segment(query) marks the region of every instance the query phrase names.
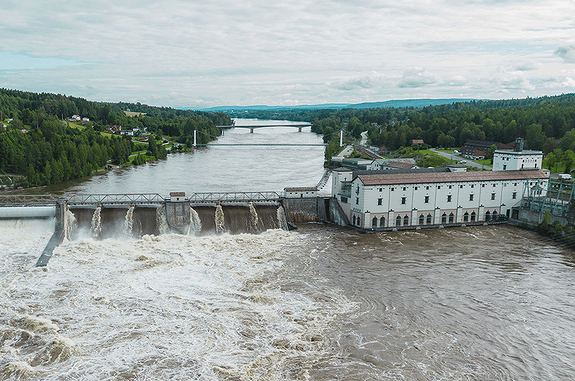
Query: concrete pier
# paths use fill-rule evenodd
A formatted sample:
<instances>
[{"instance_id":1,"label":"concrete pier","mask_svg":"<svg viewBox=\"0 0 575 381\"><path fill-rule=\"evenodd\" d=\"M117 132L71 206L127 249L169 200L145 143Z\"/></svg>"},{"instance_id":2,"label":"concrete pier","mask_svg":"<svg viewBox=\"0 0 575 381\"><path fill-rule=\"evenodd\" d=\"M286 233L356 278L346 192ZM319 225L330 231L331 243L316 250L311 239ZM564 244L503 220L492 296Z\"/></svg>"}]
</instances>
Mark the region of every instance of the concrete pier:
<instances>
[{"instance_id":1,"label":"concrete pier","mask_svg":"<svg viewBox=\"0 0 575 381\"><path fill-rule=\"evenodd\" d=\"M63 241L65 232L64 228L65 224L65 217L66 203L63 201L59 201L55 207L55 218L56 216L55 230L50 240L43 251L36 264L36 267L45 267L48 263L53 253L53 250Z\"/></svg>"}]
</instances>

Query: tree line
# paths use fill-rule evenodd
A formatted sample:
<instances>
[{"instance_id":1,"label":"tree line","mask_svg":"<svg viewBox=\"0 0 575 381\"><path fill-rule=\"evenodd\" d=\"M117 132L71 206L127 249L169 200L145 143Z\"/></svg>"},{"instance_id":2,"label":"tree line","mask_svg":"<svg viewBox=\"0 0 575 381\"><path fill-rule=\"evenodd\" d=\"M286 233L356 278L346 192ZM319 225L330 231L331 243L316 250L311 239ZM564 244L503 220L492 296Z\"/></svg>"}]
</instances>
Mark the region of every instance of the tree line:
<instances>
[{"instance_id":1,"label":"tree line","mask_svg":"<svg viewBox=\"0 0 575 381\"><path fill-rule=\"evenodd\" d=\"M198 143L206 143L221 134L216 125L231 125L231 119L224 114L215 114L148 106L140 104L91 102L84 99L53 94L24 92L15 90L0 89L0 174L25 175L25 185L46 185L90 175L94 171L111 163L120 165L128 162L131 154L142 149L147 153L133 159L134 164L145 162L145 156L154 159L166 158L167 152L162 142L162 136L172 137L186 148L192 148L193 131L197 130ZM139 128L150 133L147 143L135 143L131 137L101 134L112 125L121 125L123 129ZM72 128L64 119L77 115L91 119L84 128ZM127 110L146 114L133 117L126 115Z\"/></svg>"},{"instance_id":2,"label":"tree line","mask_svg":"<svg viewBox=\"0 0 575 381\"><path fill-rule=\"evenodd\" d=\"M327 161L338 149L338 132L343 129L347 138L352 141L359 139L362 132L367 131L369 145L395 150L411 146L412 139L423 139L426 144L433 147L454 148L463 146L467 140L476 140L509 143L520 137L524 138L528 149L541 150L546 155L553 152L555 157L564 156L569 151L575 151L575 94L564 94L558 96L520 99L464 102L419 108L408 107L404 108L340 109L324 110L319 109L309 110L302 109L284 110L255 110L251 112L244 112L245 117L266 117L272 119L284 119L312 122L312 131L324 135L324 141L329 144L326 150Z\"/></svg>"}]
</instances>

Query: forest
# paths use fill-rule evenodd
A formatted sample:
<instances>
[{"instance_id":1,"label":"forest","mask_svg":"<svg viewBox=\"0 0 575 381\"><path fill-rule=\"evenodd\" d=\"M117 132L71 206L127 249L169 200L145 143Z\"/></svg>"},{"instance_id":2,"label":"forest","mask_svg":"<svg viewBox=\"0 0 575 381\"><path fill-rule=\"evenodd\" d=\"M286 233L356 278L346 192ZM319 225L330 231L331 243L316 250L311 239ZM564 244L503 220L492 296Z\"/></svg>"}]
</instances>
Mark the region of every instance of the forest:
<instances>
[{"instance_id":1,"label":"forest","mask_svg":"<svg viewBox=\"0 0 575 381\"><path fill-rule=\"evenodd\" d=\"M160 107L154 107L140 104L92 102L84 99L55 94L40 94L0 88L0 181L7 179L20 179L15 185L24 186L47 185L71 179L85 177L109 164L124 165L130 161L137 164L147 161L165 158L167 154L163 137L169 137L176 142L179 149L191 149L193 141L193 131L197 130L198 143L206 143L220 135L220 130L215 126L231 124L231 119L226 114L198 112ZM108 133L108 127L116 125L129 130L136 128L147 132L147 142L135 142L130 136L119 136ZM66 121L75 114L90 120L81 126ZM128 116L127 111L131 111L136 116ZM146 153L134 156L136 151Z\"/></svg>"},{"instance_id":2,"label":"forest","mask_svg":"<svg viewBox=\"0 0 575 381\"><path fill-rule=\"evenodd\" d=\"M575 165L572 161L575 149L575 94L564 94L557 96L505 100L460 102L451 104L426 107L322 110L306 110L262 111L244 112L245 117L275 118L279 119L300 120L312 122L312 131L323 135L325 143L330 143L326 150L326 162L338 151L339 131L343 129L346 137L350 141L357 141L363 131L368 131L368 144L378 147L384 146L392 151L411 146L412 139L423 139L427 146L442 148L460 148L468 140L476 140L509 143L520 137L524 138L528 149L541 150L549 157L548 164L552 169L569 172Z\"/></svg>"}]
</instances>

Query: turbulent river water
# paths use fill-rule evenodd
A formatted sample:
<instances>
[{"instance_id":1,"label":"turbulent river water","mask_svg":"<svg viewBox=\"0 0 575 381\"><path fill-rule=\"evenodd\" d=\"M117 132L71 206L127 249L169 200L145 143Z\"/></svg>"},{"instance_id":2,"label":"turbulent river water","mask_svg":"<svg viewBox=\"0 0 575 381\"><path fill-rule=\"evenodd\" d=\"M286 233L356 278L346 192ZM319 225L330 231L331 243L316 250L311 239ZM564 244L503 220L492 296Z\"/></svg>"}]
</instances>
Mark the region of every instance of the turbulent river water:
<instances>
[{"instance_id":1,"label":"turbulent river water","mask_svg":"<svg viewBox=\"0 0 575 381\"><path fill-rule=\"evenodd\" d=\"M224 234L204 236L168 234L131 238L96 240L86 237L64 242L55 252L46 270L33 267L51 234L54 221L1 221L0 252L0 379L61 380L567 380L575 378L575 252L526 231L502 225L364 234L331 225L301 224L296 232L270 230L260 234ZM323 148L319 147L249 147L241 156L237 148L211 147L196 153L179 155L157 164L106 174L68 190L94 193L226 190L280 190L285 186L314 186L322 175ZM303 142L317 142L321 139L308 132L276 128L267 130L232 130L221 141L275 140L280 135Z\"/></svg>"}]
</instances>

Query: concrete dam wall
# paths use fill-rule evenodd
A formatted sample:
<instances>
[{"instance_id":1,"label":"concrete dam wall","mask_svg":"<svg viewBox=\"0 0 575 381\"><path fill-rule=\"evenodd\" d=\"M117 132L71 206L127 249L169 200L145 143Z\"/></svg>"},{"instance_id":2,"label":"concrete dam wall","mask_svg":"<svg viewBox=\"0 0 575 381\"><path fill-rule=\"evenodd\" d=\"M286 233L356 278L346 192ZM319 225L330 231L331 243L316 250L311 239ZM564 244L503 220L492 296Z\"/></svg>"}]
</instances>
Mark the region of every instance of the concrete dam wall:
<instances>
[{"instance_id":1,"label":"concrete dam wall","mask_svg":"<svg viewBox=\"0 0 575 381\"><path fill-rule=\"evenodd\" d=\"M288 229L283 208L279 203L271 204L236 203L232 204L214 204L192 205L188 202L167 202L162 205L115 205L69 206L64 214L67 238L74 239L85 236L101 239L107 238L138 237L148 234L166 234L170 233L202 235L228 233L232 234L247 233L259 233L269 229Z\"/></svg>"}]
</instances>

